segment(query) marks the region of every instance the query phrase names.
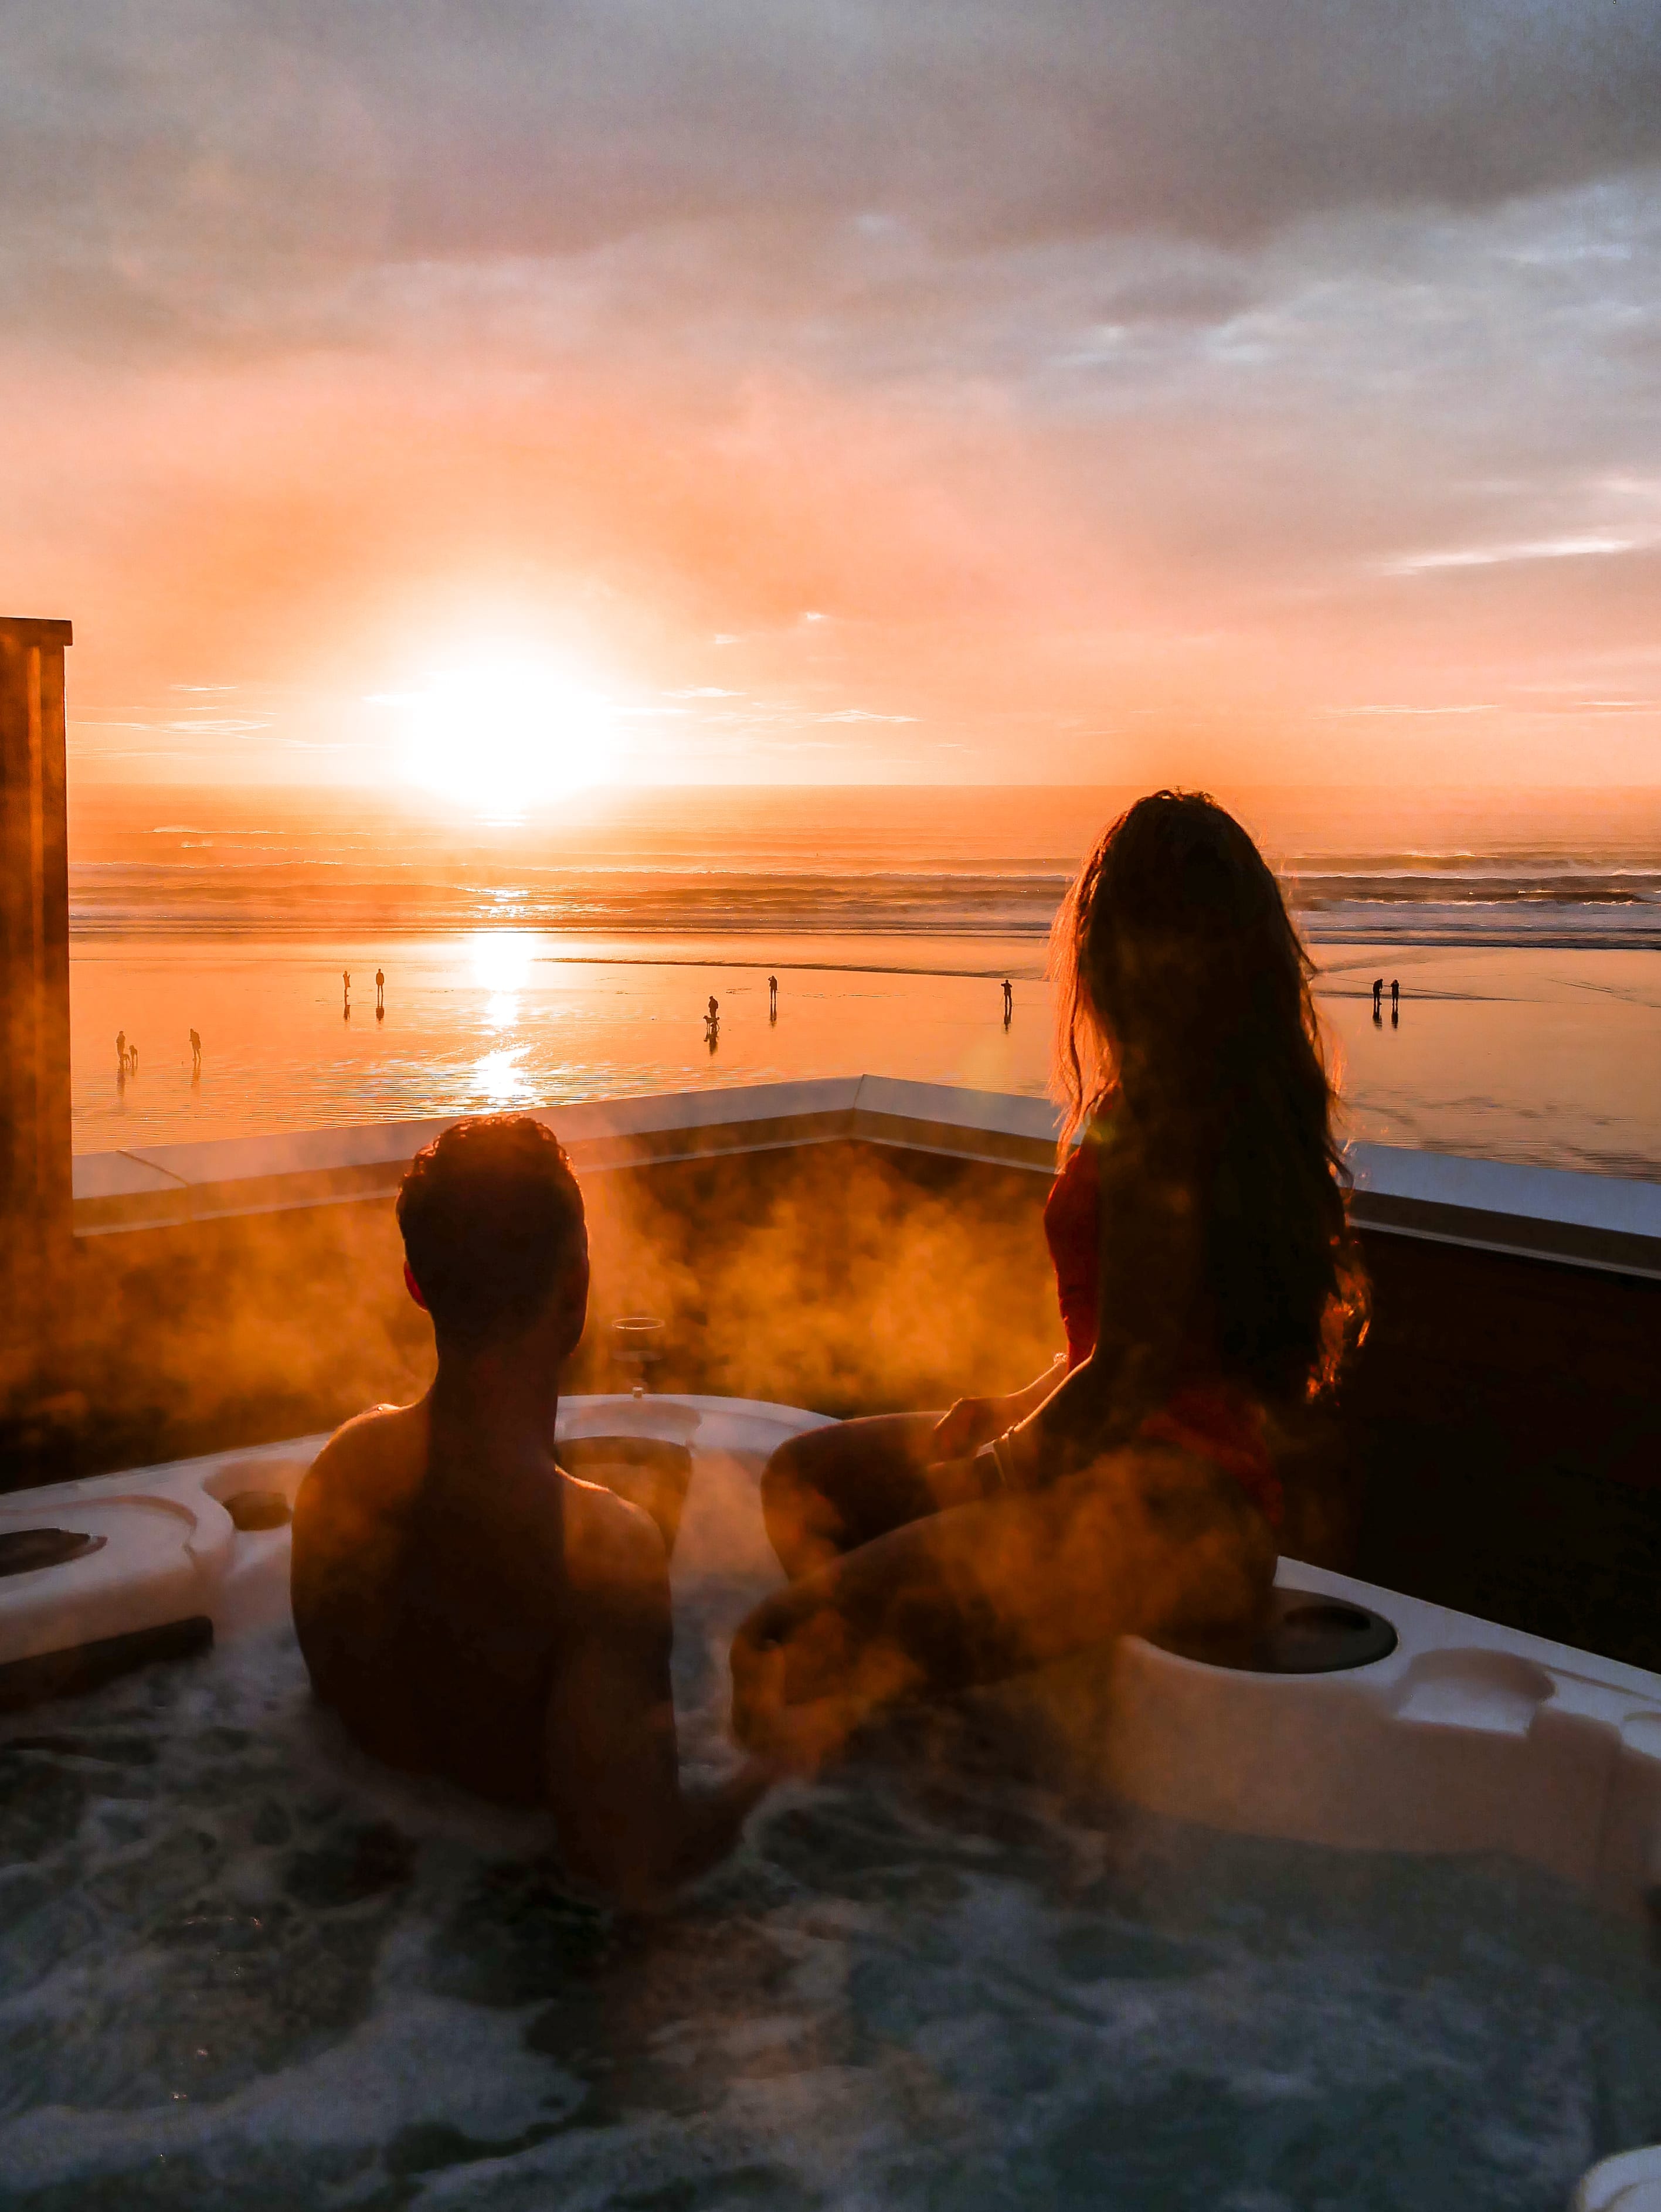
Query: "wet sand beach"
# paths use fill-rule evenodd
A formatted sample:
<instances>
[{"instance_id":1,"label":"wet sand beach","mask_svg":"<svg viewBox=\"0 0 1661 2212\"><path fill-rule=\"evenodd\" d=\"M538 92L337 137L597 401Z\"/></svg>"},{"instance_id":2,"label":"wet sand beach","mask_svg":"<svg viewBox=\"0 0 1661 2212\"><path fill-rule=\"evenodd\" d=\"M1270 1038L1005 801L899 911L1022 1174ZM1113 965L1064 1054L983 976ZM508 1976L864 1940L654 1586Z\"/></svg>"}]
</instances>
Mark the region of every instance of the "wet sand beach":
<instances>
[{"instance_id":1,"label":"wet sand beach","mask_svg":"<svg viewBox=\"0 0 1661 2212\"><path fill-rule=\"evenodd\" d=\"M505 929L372 944L227 937L97 939L77 944L72 963L75 1147L85 1151L692 1088L870 1072L1029 1095L1044 1090L1051 1035L1042 941L1026 937L601 938ZM1644 951L1317 943L1318 1006L1342 1071L1352 1135L1395 1144L1661 1179L1661 957ZM1372 1021L1371 981L1378 974L1402 983L1400 1024ZM141 1073L120 1084L113 1040L120 1029L141 1046ZM715 1049L707 1042L703 1009L713 992L722 1011ZM191 1028L204 1041L200 1083L192 1081ZM780 975L779 1018L768 1019L768 973ZM1014 1018L1004 1027L1001 983L1014 979ZM350 1019L342 1018L341 969L354 975ZM385 1019L374 1012L376 967L386 974Z\"/></svg>"},{"instance_id":2,"label":"wet sand beach","mask_svg":"<svg viewBox=\"0 0 1661 2212\"><path fill-rule=\"evenodd\" d=\"M403 793L155 787L76 790L70 816L75 1146L85 1151L690 1088L867 1072L1026 1094L1044 1089L1051 1042L1044 965L1049 922L1083 853L1135 793L1074 787L611 790L509 823L469 819ZM1286 875L1319 968L1319 1005L1344 1076L1352 1134L1396 1143L1628 1175L1661 1172L1661 793L1264 789L1226 794ZM1401 981L1400 1024L1372 1023L1371 984ZM140 1073L117 1080L117 1031L138 1046ZM767 975L780 977L777 1023L769 1021ZM200 1082L192 1082L190 1031L203 1038ZM386 972L385 1018L375 1017L375 973ZM1013 1018L1003 1024L1003 977L1013 982ZM713 994L721 1018L712 1038L703 1016Z\"/></svg>"}]
</instances>

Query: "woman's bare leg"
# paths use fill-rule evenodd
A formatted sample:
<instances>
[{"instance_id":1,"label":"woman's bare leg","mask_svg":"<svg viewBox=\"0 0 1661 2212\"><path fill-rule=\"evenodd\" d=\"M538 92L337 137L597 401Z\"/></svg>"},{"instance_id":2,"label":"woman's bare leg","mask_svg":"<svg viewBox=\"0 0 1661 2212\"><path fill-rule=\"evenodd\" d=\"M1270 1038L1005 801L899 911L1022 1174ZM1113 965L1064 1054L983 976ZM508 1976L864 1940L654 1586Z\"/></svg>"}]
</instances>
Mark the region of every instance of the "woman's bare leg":
<instances>
[{"instance_id":1,"label":"woman's bare leg","mask_svg":"<svg viewBox=\"0 0 1661 2212\"><path fill-rule=\"evenodd\" d=\"M1128 1633L1250 1625L1265 1605L1277 1554L1272 1531L1235 1482L1206 1462L1168 1447L1131 1447L1043 1492L1000 1494L915 1520L821 1567L757 1607L741 1627L733 1650L735 1727L745 1742L762 1747L787 1708L796 1729L810 1716L827 1750L876 1708L990 1682Z\"/></svg>"},{"instance_id":2,"label":"woman's bare leg","mask_svg":"<svg viewBox=\"0 0 1661 2212\"><path fill-rule=\"evenodd\" d=\"M782 1568L794 1579L827 1565L849 1552L948 1506L975 1501L987 1494L995 1478L989 1467L968 1460L930 1464L927 1455L940 1414L927 1413L858 1418L807 1432L778 1448L764 1473L760 1492L768 1534Z\"/></svg>"}]
</instances>

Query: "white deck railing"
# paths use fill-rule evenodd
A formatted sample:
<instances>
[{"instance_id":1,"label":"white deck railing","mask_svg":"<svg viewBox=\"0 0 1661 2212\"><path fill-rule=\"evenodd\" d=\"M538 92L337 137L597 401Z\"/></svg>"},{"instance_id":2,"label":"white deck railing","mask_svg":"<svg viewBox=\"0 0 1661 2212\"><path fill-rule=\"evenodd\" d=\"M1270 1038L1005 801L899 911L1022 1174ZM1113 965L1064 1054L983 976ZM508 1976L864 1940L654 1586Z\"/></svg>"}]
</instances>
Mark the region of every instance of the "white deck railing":
<instances>
[{"instance_id":1,"label":"white deck railing","mask_svg":"<svg viewBox=\"0 0 1661 2212\"><path fill-rule=\"evenodd\" d=\"M540 1110L587 1175L676 1159L853 1140L1049 1174L1053 1169L1056 1115L1048 1101L867 1075L582 1102ZM1661 1184L1364 1143L1352 1146L1356 1219L1366 1229L1661 1278ZM91 1235L235 1215L383 1199L393 1193L413 1154L456 1118L442 1117L82 1154L73 1162L76 1232Z\"/></svg>"}]
</instances>

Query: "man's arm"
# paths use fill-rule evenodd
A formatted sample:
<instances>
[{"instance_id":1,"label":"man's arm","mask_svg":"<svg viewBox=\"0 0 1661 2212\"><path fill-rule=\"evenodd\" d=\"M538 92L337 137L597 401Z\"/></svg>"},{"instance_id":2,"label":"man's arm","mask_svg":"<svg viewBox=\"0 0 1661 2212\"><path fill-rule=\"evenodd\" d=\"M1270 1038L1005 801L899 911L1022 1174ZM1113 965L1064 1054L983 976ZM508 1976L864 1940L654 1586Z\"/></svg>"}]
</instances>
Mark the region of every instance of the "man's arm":
<instances>
[{"instance_id":1,"label":"man's arm","mask_svg":"<svg viewBox=\"0 0 1661 2212\"><path fill-rule=\"evenodd\" d=\"M732 1848L751 1809L782 1771L777 1763L752 1759L715 1790L694 1796L681 1789L670 1679L671 1608L666 1557L657 1530L644 1516L625 1509L629 1516L606 1532L604 1577L580 1600L569 1644L553 1676L546 1712L545 1739L548 1798L558 1822L562 1851L573 1872L632 1908L649 1907L713 1866Z\"/></svg>"},{"instance_id":2,"label":"man's arm","mask_svg":"<svg viewBox=\"0 0 1661 2212\"><path fill-rule=\"evenodd\" d=\"M385 1593L402 1513L418 1477L423 1437L410 1423L411 1409L377 1407L348 1422L331 1437L301 1480L293 1508L289 1576L291 1603L296 1630L316 1692L328 1702L333 1694L339 1661L365 1626L365 1610Z\"/></svg>"}]
</instances>

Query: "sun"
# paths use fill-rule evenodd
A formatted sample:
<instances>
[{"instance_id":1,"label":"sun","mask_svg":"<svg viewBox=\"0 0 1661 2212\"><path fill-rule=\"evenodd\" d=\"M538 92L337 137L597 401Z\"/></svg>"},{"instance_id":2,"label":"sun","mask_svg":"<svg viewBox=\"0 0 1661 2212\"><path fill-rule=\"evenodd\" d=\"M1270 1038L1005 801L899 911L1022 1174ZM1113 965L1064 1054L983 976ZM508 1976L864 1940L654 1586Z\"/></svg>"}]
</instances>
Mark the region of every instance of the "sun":
<instances>
[{"instance_id":1,"label":"sun","mask_svg":"<svg viewBox=\"0 0 1661 2212\"><path fill-rule=\"evenodd\" d=\"M514 821L536 806L615 778L619 749L615 719L608 702L553 664L529 658L495 653L435 672L416 691L380 696L376 702L397 708L403 723L402 770L405 778L487 820Z\"/></svg>"}]
</instances>

